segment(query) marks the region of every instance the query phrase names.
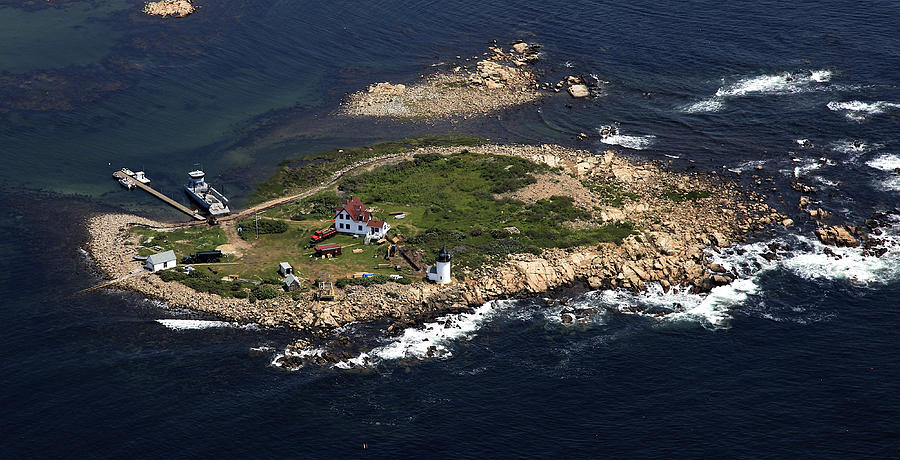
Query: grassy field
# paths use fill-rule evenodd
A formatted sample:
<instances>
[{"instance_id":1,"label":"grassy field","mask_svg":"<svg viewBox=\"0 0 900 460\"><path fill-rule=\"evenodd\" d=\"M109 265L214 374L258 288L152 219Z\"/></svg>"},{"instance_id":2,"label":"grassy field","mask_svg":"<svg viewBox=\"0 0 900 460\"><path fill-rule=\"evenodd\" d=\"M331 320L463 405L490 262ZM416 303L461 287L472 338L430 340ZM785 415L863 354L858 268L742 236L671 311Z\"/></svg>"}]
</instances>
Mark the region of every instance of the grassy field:
<instances>
[{"instance_id":1,"label":"grassy field","mask_svg":"<svg viewBox=\"0 0 900 460\"><path fill-rule=\"evenodd\" d=\"M307 188L318 184L329 177L335 172L358 161L380 156L411 151L419 147L462 146L472 146L484 144L488 141L482 138L453 134L445 135L429 135L397 141L387 142L366 146L333 150L292 160L285 160L279 164L279 170L268 180L258 185L256 193L251 197L250 204L260 203L268 199L284 196L294 191Z\"/></svg>"},{"instance_id":2,"label":"grassy field","mask_svg":"<svg viewBox=\"0 0 900 460\"><path fill-rule=\"evenodd\" d=\"M146 246L137 253L144 257L161 251L152 248L157 246L167 250L174 250L179 259L194 252L214 250L219 246L227 242L226 236L223 230L217 227L194 227L168 232L160 232L150 229L139 227L134 227L129 231L134 235L138 235L138 245Z\"/></svg>"},{"instance_id":3,"label":"grassy field","mask_svg":"<svg viewBox=\"0 0 900 460\"><path fill-rule=\"evenodd\" d=\"M358 272L370 272L384 275L400 273L411 279L422 278L406 268L397 273L393 267L377 268L379 264L389 263L383 257L388 245L364 245L362 239L339 234L328 241L343 246L342 255L329 259L313 258L314 251L306 247L312 231L331 227L336 205L353 195L359 196L376 218L387 221L392 227L390 236L401 236L408 248L425 251L425 263L431 263L439 248L446 247L454 252L454 266L475 268L514 253L538 253L545 248L567 248L608 242L619 243L634 230L629 222L618 222L574 230L568 223L574 221L593 222L592 212L574 205L572 197L555 196L529 204L499 196L535 182L535 175L556 172L545 166L516 157L472 154L461 148L458 153L445 156L434 154L416 155L413 161L383 166L345 179L333 188L300 201L290 203L265 211L266 227L279 231L256 236L252 228L246 229L243 236L252 246L233 264L213 264L200 268L210 276L180 281L211 289L222 288L208 279L236 275L244 279L274 283L281 280L277 273L279 262L289 262L307 287L325 272L336 280ZM225 242L224 232L217 228L199 228L165 234L136 228L143 241L174 249L179 257L198 250L212 249ZM613 204L631 197L610 184L597 183L590 186ZM390 214L404 212L406 217L398 220ZM317 173L307 171L303 177L314 177ZM389 264L403 264L397 256ZM392 143L392 149L406 144Z\"/></svg>"}]
</instances>

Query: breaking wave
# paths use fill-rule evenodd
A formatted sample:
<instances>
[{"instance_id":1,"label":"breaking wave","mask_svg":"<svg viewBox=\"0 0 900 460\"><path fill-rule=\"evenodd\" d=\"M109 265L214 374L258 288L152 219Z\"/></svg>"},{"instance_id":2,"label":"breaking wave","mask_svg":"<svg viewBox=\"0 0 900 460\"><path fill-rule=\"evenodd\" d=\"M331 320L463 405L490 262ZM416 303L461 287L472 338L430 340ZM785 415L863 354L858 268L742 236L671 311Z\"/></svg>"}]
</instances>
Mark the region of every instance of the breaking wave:
<instances>
[{"instance_id":1,"label":"breaking wave","mask_svg":"<svg viewBox=\"0 0 900 460\"><path fill-rule=\"evenodd\" d=\"M196 330L216 328L236 328L252 330L258 329L258 325L254 324L249 324L243 325L239 323L233 322L206 320L176 319L158 319L156 322L172 330Z\"/></svg>"},{"instance_id":2,"label":"breaking wave","mask_svg":"<svg viewBox=\"0 0 900 460\"><path fill-rule=\"evenodd\" d=\"M601 142L610 145L616 145L635 150L643 150L653 143L656 136L652 135L637 136L623 135L617 125L612 126L606 126L596 129L601 136Z\"/></svg>"},{"instance_id":3,"label":"breaking wave","mask_svg":"<svg viewBox=\"0 0 900 460\"><path fill-rule=\"evenodd\" d=\"M694 113L717 112L725 106L725 101L729 99L757 95L766 95L771 94L778 95L827 90L833 87L822 84L830 82L833 74L828 70L814 70L816 71L795 73L785 72L776 74L755 76L741 79L734 83L720 87L712 97L683 106L680 110L686 113Z\"/></svg>"},{"instance_id":4,"label":"breaking wave","mask_svg":"<svg viewBox=\"0 0 900 460\"><path fill-rule=\"evenodd\" d=\"M883 171L894 171L900 168L900 156L891 154L883 154L866 162L867 165L873 168Z\"/></svg>"},{"instance_id":5,"label":"breaking wave","mask_svg":"<svg viewBox=\"0 0 900 460\"><path fill-rule=\"evenodd\" d=\"M867 120L870 116L875 115L882 114L888 111L900 109L900 104L884 101L880 101L869 103L856 100L852 101L843 102L831 101L826 105L830 110L843 113L848 119L859 122Z\"/></svg>"}]
</instances>

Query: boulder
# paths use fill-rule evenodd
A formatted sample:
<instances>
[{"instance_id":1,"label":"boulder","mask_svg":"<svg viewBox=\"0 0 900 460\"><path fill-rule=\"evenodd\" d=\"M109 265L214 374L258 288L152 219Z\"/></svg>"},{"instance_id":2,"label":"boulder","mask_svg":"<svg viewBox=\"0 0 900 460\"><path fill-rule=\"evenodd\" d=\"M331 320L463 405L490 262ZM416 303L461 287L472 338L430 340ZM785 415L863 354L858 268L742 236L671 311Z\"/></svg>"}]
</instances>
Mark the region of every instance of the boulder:
<instances>
[{"instance_id":1,"label":"boulder","mask_svg":"<svg viewBox=\"0 0 900 460\"><path fill-rule=\"evenodd\" d=\"M860 242L853 236L847 228L843 226L834 226L821 229L817 229L815 232L817 236L822 243L840 247L858 247Z\"/></svg>"},{"instance_id":2,"label":"boulder","mask_svg":"<svg viewBox=\"0 0 900 460\"><path fill-rule=\"evenodd\" d=\"M569 87L568 91L572 97L577 98L582 98L587 97L591 94L587 86L583 84L577 84Z\"/></svg>"},{"instance_id":3,"label":"boulder","mask_svg":"<svg viewBox=\"0 0 900 460\"><path fill-rule=\"evenodd\" d=\"M529 49L529 45L526 43L517 43L512 46L512 49L516 52L520 54L525 54Z\"/></svg>"}]
</instances>

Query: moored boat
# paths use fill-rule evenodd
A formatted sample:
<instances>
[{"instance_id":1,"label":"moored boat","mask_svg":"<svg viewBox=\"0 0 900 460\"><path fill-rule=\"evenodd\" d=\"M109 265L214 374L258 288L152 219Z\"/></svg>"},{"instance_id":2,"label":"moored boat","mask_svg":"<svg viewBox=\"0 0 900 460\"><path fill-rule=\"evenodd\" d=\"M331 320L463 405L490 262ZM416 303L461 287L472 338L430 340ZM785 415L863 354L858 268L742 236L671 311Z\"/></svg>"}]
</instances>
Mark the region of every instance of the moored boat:
<instances>
[{"instance_id":1,"label":"moored boat","mask_svg":"<svg viewBox=\"0 0 900 460\"><path fill-rule=\"evenodd\" d=\"M185 186L185 190L189 197L199 205L206 211L213 216L229 214L230 210L227 205L229 200L222 194L205 181L205 173L200 169L189 172L190 181Z\"/></svg>"}]
</instances>

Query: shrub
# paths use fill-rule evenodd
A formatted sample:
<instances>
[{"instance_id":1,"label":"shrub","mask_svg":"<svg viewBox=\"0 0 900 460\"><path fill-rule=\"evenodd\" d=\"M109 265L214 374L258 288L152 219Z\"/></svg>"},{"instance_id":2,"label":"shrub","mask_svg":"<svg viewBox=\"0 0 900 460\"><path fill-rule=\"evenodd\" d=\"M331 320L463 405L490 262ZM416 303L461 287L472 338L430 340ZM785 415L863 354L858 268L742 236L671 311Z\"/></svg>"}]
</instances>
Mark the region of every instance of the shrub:
<instances>
[{"instance_id":1,"label":"shrub","mask_svg":"<svg viewBox=\"0 0 900 460\"><path fill-rule=\"evenodd\" d=\"M469 232L471 236L476 237L482 235L484 231L481 227L477 226L476 226L472 228L471 227L470 232Z\"/></svg>"},{"instance_id":2,"label":"shrub","mask_svg":"<svg viewBox=\"0 0 900 460\"><path fill-rule=\"evenodd\" d=\"M251 295L257 299L261 300L265 300L269 299L274 298L280 295L281 293L278 289L270 285L264 284L256 286L251 290Z\"/></svg>"},{"instance_id":3,"label":"shrub","mask_svg":"<svg viewBox=\"0 0 900 460\"><path fill-rule=\"evenodd\" d=\"M258 234L277 234L286 232L289 227L287 223L283 221L271 219L258 219ZM241 237L244 239L248 239L255 236L257 231L257 223L255 219L250 219L239 222L238 225L242 228Z\"/></svg>"},{"instance_id":4,"label":"shrub","mask_svg":"<svg viewBox=\"0 0 900 460\"><path fill-rule=\"evenodd\" d=\"M244 289L240 289L240 290L234 292L233 295L236 298L242 299L247 298L249 297L249 293L245 290Z\"/></svg>"}]
</instances>

